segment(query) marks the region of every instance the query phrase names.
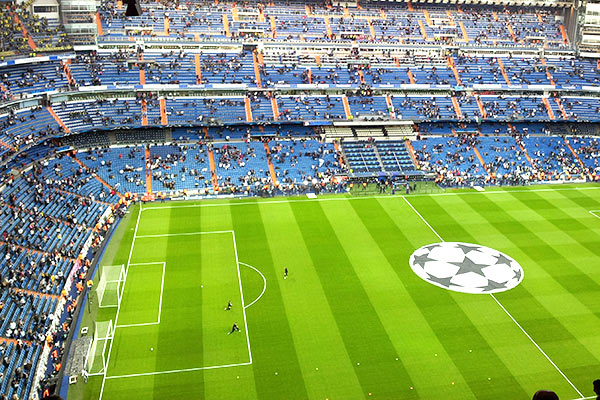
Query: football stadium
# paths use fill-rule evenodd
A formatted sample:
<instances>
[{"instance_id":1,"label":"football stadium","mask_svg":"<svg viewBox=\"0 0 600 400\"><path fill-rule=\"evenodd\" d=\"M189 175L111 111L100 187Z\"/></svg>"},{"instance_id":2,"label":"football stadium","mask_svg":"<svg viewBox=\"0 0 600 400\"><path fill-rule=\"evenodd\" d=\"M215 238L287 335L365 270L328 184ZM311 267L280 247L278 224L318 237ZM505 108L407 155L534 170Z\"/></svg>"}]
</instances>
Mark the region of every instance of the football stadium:
<instances>
[{"instance_id":1,"label":"football stadium","mask_svg":"<svg viewBox=\"0 0 600 400\"><path fill-rule=\"evenodd\" d=\"M256 399L261 400L450 399L600 400L600 0L0 0L0 400Z\"/></svg>"}]
</instances>

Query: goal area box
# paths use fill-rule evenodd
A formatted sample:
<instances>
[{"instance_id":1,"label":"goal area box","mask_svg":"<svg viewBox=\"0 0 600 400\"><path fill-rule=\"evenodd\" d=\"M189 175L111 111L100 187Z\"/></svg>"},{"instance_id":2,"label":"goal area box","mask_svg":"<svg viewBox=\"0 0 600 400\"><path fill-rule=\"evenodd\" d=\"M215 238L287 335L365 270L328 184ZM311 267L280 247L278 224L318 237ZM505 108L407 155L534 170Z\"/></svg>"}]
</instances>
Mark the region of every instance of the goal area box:
<instances>
[{"instance_id":1,"label":"goal area box","mask_svg":"<svg viewBox=\"0 0 600 400\"><path fill-rule=\"evenodd\" d=\"M105 266L101 269L96 288L96 292L99 308L111 307L118 307L121 302L125 281L125 276L126 274L124 265L108 265L110 266Z\"/></svg>"}]
</instances>

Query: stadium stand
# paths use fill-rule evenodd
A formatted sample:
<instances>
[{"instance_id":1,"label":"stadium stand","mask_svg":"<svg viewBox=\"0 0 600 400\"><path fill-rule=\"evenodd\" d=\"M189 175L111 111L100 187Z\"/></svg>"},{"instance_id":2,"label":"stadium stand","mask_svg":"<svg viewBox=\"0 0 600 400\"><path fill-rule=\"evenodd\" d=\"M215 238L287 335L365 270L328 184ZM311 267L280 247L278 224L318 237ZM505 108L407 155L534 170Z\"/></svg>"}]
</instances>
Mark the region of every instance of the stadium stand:
<instances>
[{"instance_id":1,"label":"stadium stand","mask_svg":"<svg viewBox=\"0 0 600 400\"><path fill-rule=\"evenodd\" d=\"M565 29L559 8L479 5L449 6L376 2L347 7L311 1L260 4L249 0L240 14L234 1L172 3L142 1L143 16L127 18L115 2L106 0L99 5L97 46L74 50L60 21L36 16L29 4L5 3L0 13L0 132L2 236L0 240L0 351L2 355L0 395L29 398L60 372L64 340L69 332L73 303L89 265L106 232L131 200L189 196L294 194L346 191L355 178L430 179L443 186L523 184L552 181L599 180L600 151L595 123L600 120L600 104L595 90L600 80L597 60L579 56Z\"/></svg>"}]
</instances>

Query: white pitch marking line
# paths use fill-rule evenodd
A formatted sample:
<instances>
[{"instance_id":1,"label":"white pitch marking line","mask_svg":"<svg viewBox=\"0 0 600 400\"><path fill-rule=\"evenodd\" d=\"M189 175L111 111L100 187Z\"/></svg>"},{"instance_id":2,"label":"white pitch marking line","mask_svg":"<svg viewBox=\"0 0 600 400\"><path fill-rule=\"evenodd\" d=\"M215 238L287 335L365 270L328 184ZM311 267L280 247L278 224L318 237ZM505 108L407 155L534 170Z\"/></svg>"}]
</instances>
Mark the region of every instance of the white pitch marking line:
<instances>
[{"instance_id":1,"label":"white pitch marking line","mask_svg":"<svg viewBox=\"0 0 600 400\"><path fill-rule=\"evenodd\" d=\"M202 367L172 370L143 373L123 375L111 376L106 377L106 379L118 379L143 376L148 376L177 373L198 371L203 370L226 368L251 365L251 362L245 362L243 363L221 365Z\"/></svg>"},{"instance_id":2,"label":"white pitch marking line","mask_svg":"<svg viewBox=\"0 0 600 400\"><path fill-rule=\"evenodd\" d=\"M535 341L516 320L504 306L500 302L494 295L495 294L490 293L490 295L494 300L509 317L525 335L551 364L559 373L569 384L577 393L581 398L585 398L583 394L579 390L560 369L542 349ZM408 200L405 196L401 196L411 208L431 230L443 243L444 241L443 239L435 230L424 218L415 208Z\"/></svg>"},{"instance_id":3,"label":"white pitch marking line","mask_svg":"<svg viewBox=\"0 0 600 400\"><path fill-rule=\"evenodd\" d=\"M147 326L156 325L160 324L160 320L156 322L145 323L129 324L121 325L117 325L116 328L125 328L132 327Z\"/></svg>"},{"instance_id":4,"label":"white pitch marking line","mask_svg":"<svg viewBox=\"0 0 600 400\"><path fill-rule=\"evenodd\" d=\"M560 374L571 386L581 397L585 397L578 389L561 370L543 350L535 341L516 320L502 304L498 300L491 292L490 295L494 300L502 309L527 337L544 356L554 367Z\"/></svg>"},{"instance_id":5,"label":"white pitch marking line","mask_svg":"<svg viewBox=\"0 0 600 400\"><path fill-rule=\"evenodd\" d=\"M158 322L160 325L161 320L162 304L163 298L164 282L166 266L166 262L163 262L163 271L161 283L161 287L159 303Z\"/></svg>"},{"instance_id":6,"label":"white pitch marking line","mask_svg":"<svg viewBox=\"0 0 600 400\"><path fill-rule=\"evenodd\" d=\"M250 268L254 270L262 277L264 284L263 289L259 296L253 301L249 304L244 307L248 308L254 304L262 297L266 290L267 286L267 281L265 276L256 268L246 263L240 262L238 263L240 264Z\"/></svg>"},{"instance_id":7,"label":"white pitch marking line","mask_svg":"<svg viewBox=\"0 0 600 400\"><path fill-rule=\"evenodd\" d=\"M242 201L235 203L221 203L199 204L191 204L175 206L153 207L146 207L143 211L167 209L206 207L241 206L242 205L256 205L281 204L303 202L323 202L330 201L353 200L380 199L393 199L400 196L386 195L374 195L376 196L352 197L339 197L308 199L293 199L257 202L251 201ZM523 190L518 189L514 190L505 190L478 192L462 192L450 193L446 192L442 193L433 193L413 194L409 197L449 196L462 195L489 195L500 194L523 193L549 192L562 191L572 191L599 190L600 187L593 186L591 187L557 188L551 188Z\"/></svg>"},{"instance_id":8,"label":"white pitch marking line","mask_svg":"<svg viewBox=\"0 0 600 400\"><path fill-rule=\"evenodd\" d=\"M149 235L140 235L136 237L138 238L157 238L161 237L184 236L204 235L213 234L220 234L231 233L234 231L230 230L225 230L221 231L206 231L200 232L178 233L163 234Z\"/></svg>"},{"instance_id":9,"label":"white pitch marking line","mask_svg":"<svg viewBox=\"0 0 600 400\"><path fill-rule=\"evenodd\" d=\"M144 263L132 263L129 265L154 265L163 264L166 262L148 262ZM139 236L138 237L139 239Z\"/></svg>"},{"instance_id":10,"label":"white pitch marking line","mask_svg":"<svg viewBox=\"0 0 600 400\"><path fill-rule=\"evenodd\" d=\"M158 317L156 322L142 323L131 324L117 325L116 328L123 328L132 327L147 326L156 325L160 324L161 320L162 304L163 297L164 281L166 266L166 262L150 262L146 263L131 263L130 266L135 265L158 265L162 264L163 268L162 278L161 283L161 288L159 300Z\"/></svg>"},{"instance_id":11,"label":"white pitch marking line","mask_svg":"<svg viewBox=\"0 0 600 400\"><path fill-rule=\"evenodd\" d=\"M404 200L410 207L420 218L430 229L438 238L440 241L444 242L444 240L437 232L425 219L420 213L408 200L405 196L401 196Z\"/></svg>"},{"instance_id":12,"label":"white pitch marking line","mask_svg":"<svg viewBox=\"0 0 600 400\"><path fill-rule=\"evenodd\" d=\"M125 287L126 282L129 268L131 261L132 256L137 233L139 226L140 219L143 207L141 203L139 210L131 246L129 254L127 263L127 267L125 271L125 275L123 283L123 287ZM105 368L99 396L99 400L101 400L103 395L110 359L112 352L112 348L115 341L114 338L114 333L110 344L109 349L108 355L106 361L106 368ZM118 324L118 320L120 312L120 307L117 307L114 324L116 328Z\"/></svg>"},{"instance_id":13,"label":"white pitch marking line","mask_svg":"<svg viewBox=\"0 0 600 400\"><path fill-rule=\"evenodd\" d=\"M249 363L252 364L252 356L248 328L247 324L246 311L245 312L246 307L244 303L244 298L241 280L241 275L239 265L239 261L236 241L235 232L231 230L233 241L237 270L241 299L244 323L246 330L246 334L247 344L249 356Z\"/></svg>"},{"instance_id":14,"label":"white pitch marking line","mask_svg":"<svg viewBox=\"0 0 600 400\"><path fill-rule=\"evenodd\" d=\"M590 210L589 213L595 217L600 219L600 210Z\"/></svg>"}]
</instances>

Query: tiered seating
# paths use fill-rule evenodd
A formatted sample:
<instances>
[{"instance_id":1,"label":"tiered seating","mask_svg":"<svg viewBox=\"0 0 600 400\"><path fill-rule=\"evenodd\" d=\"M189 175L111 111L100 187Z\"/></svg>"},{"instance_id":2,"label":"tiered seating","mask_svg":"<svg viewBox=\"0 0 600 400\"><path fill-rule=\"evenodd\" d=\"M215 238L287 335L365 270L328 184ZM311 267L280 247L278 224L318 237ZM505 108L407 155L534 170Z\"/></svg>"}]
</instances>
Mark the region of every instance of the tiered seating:
<instances>
[{"instance_id":1,"label":"tiered seating","mask_svg":"<svg viewBox=\"0 0 600 400\"><path fill-rule=\"evenodd\" d=\"M188 54L181 52L177 53L173 52L158 54L146 52L144 55L145 69L146 77L146 83L181 84L196 84L196 79L194 62L194 58L193 54Z\"/></svg>"},{"instance_id":2,"label":"tiered seating","mask_svg":"<svg viewBox=\"0 0 600 400\"><path fill-rule=\"evenodd\" d=\"M268 164L263 143L257 142L251 142L247 143L242 143L220 144L214 146L214 154L218 179L220 185L225 187L236 186L248 187L260 185L265 183L269 176Z\"/></svg>"},{"instance_id":3,"label":"tiered seating","mask_svg":"<svg viewBox=\"0 0 600 400\"><path fill-rule=\"evenodd\" d=\"M337 155L333 145L328 143L320 143L314 139L302 139L298 140L270 142L269 146L278 180L280 184L301 184L304 182L309 182L313 179L321 179L324 173L330 176L342 173Z\"/></svg>"},{"instance_id":4,"label":"tiered seating","mask_svg":"<svg viewBox=\"0 0 600 400\"><path fill-rule=\"evenodd\" d=\"M36 107L28 110L20 110L16 112L12 112L0 119L0 124L2 128L0 139L5 145L0 150L7 153L10 150L7 145L15 149L33 144L45 137L57 135L61 130L56 122L47 110L40 107Z\"/></svg>"},{"instance_id":5,"label":"tiered seating","mask_svg":"<svg viewBox=\"0 0 600 400\"><path fill-rule=\"evenodd\" d=\"M68 82L59 61L50 62L33 64L21 64L13 66L1 68L0 71L1 81L4 86L14 94L27 93L31 94L68 87Z\"/></svg>"},{"instance_id":6,"label":"tiered seating","mask_svg":"<svg viewBox=\"0 0 600 400\"><path fill-rule=\"evenodd\" d=\"M562 106L570 120L593 121L597 121L600 111L600 100L597 98L581 98L569 97L561 99ZM560 116L560 112L557 109L556 114Z\"/></svg>"},{"instance_id":7,"label":"tiered seating","mask_svg":"<svg viewBox=\"0 0 600 400\"><path fill-rule=\"evenodd\" d=\"M185 124L187 125L197 123L206 119L214 118L223 122L246 122L246 117L244 99L239 97L211 97L213 98L193 99L187 99L183 98L173 99L167 99L166 107L169 124Z\"/></svg>"},{"instance_id":8,"label":"tiered seating","mask_svg":"<svg viewBox=\"0 0 600 400\"><path fill-rule=\"evenodd\" d=\"M115 137L115 144L120 145L128 145L146 143L158 143L165 142L167 139L166 132L161 129L146 129L142 130L126 130L118 131L114 133Z\"/></svg>"},{"instance_id":9,"label":"tiered seating","mask_svg":"<svg viewBox=\"0 0 600 400\"><path fill-rule=\"evenodd\" d=\"M469 178L473 178L487 176L486 172L473 151L473 145L478 144L478 139L467 136L461 136L459 137L428 137L422 140L416 140L412 142L416 157L421 169L428 172L444 173L448 173Z\"/></svg>"},{"instance_id":10,"label":"tiered seating","mask_svg":"<svg viewBox=\"0 0 600 400\"><path fill-rule=\"evenodd\" d=\"M529 136L521 139L525 149L529 155L536 170L544 174L547 178L560 176L564 174L574 175L582 173L580 166L562 138L553 136Z\"/></svg>"},{"instance_id":11,"label":"tiered seating","mask_svg":"<svg viewBox=\"0 0 600 400\"><path fill-rule=\"evenodd\" d=\"M0 274L3 278L0 293L0 351L1 395L29 398L33 390L33 376L52 321L49 315L56 312L63 286L86 242L97 237L96 229L100 216L111 206L97 198L114 202L118 199L98 187L102 185L68 156L35 162L32 168L16 179L9 179L0 194L0 223L3 227L0 239ZM30 157L43 157L51 146L39 146L28 151Z\"/></svg>"},{"instance_id":12,"label":"tiered seating","mask_svg":"<svg viewBox=\"0 0 600 400\"><path fill-rule=\"evenodd\" d=\"M35 43L36 48L44 49L59 48L66 48L70 47L70 44L66 34L57 20L49 20L31 13L25 9L18 9L17 11L20 20L26 28L28 33Z\"/></svg>"},{"instance_id":13,"label":"tiered seating","mask_svg":"<svg viewBox=\"0 0 600 400\"><path fill-rule=\"evenodd\" d=\"M348 98L351 111L354 117L367 117L372 116L383 117L387 119L390 117L386 100L383 96L366 97L360 96Z\"/></svg>"},{"instance_id":14,"label":"tiered seating","mask_svg":"<svg viewBox=\"0 0 600 400\"><path fill-rule=\"evenodd\" d=\"M415 167L409 154L405 144L401 141L381 141L376 144L385 172L415 172Z\"/></svg>"},{"instance_id":15,"label":"tiered seating","mask_svg":"<svg viewBox=\"0 0 600 400\"><path fill-rule=\"evenodd\" d=\"M231 52L227 53L207 53L201 55L201 67L202 83L209 84L230 84L255 83L252 54L249 52L242 52L240 53Z\"/></svg>"},{"instance_id":16,"label":"tiered seating","mask_svg":"<svg viewBox=\"0 0 600 400\"><path fill-rule=\"evenodd\" d=\"M122 148L113 148L93 150L86 152L79 152L77 156L86 166L90 168L112 187L122 193L143 193L146 191L145 170L145 155L143 146L133 146Z\"/></svg>"},{"instance_id":17,"label":"tiered seating","mask_svg":"<svg viewBox=\"0 0 600 400\"><path fill-rule=\"evenodd\" d=\"M325 53L320 55L321 64L317 63L316 58L305 54L298 55L296 50L283 49L276 52L270 49L264 55L265 62L259 69L263 88L279 85L296 85L304 83L357 86L361 84L361 72L365 83L370 85L411 84L410 73L415 84L440 85L457 85L453 72L442 57L426 57L414 51L407 56L397 52L393 58L385 53L359 53L361 62L369 61L370 65L357 65L356 57L348 51L337 50L332 57ZM86 86L94 84L140 84L140 67L146 70L146 83L179 84L196 84L199 77L202 84L245 84L251 87L256 84L252 53L235 51L224 53L203 53L199 55L201 75L197 77L194 54L181 52L157 53L146 51L141 62L139 54L122 52L99 55L80 55L71 61L70 68L74 79L79 85ZM482 84L507 85L506 77L512 85L552 85L576 87L596 85L600 82L600 73L595 62L588 59L571 57L541 59L537 57L489 57L462 55L453 57L462 85L469 87ZM34 90L46 90L67 85L66 76L57 76L56 65L62 70L58 62L49 62L2 68L12 77L6 82L19 91L32 92L25 85L33 85ZM35 78L26 83L19 77L28 71ZM507 76L502 75L502 65Z\"/></svg>"},{"instance_id":18,"label":"tiered seating","mask_svg":"<svg viewBox=\"0 0 600 400\"><path fill-rule=\"evenodd\" d=\"M545 66L541 64L539 59L533 58L522 59L512 58L509 59L505 58L502 61L507 75L511 83L517 85L550 85L553 83L548 76Z\"/></svg>"},{"instance_id":19,"label":"tiered seating","mask_svg":"<svg viewBox=\"0 0 600 400\"><path fill-rule=\"evenodd\" d=\"M308 83L307 70L302 68L301 66L296 66L297 58L295 56L296 60L293 65L290 63L286 63L268 64L261 68L260 68L262 87L271 87L277 85L295 85L304 83Z\"/></svg>"},{"instance_id":20,"label":"tiered seating","mask_svg":"<svg viewBox=\"0 0 600 400\"><path fill-rule=\"evenodd\" d=\"M563 41L560 31L560 22L555 21L552 11L544 9L525 9L473 6L460 10L456 8L442 8L433 4L421 4L418 10L409 10L405 4L363 4L360 9L350 8L349 17L345 16L341 7L323 8L318 2L297 4L262 4L265 20L259 20L258 5L251 3L233 13L234 4L230 2L220 2L216 5L191 2L177 9L163 8L149 1L142 5L144 12L141 17L125 18L110 2L106 2L101 13L102 26L107 38L134 34L141 37L146 36L167 35L177 39L192 37L218 39L228 35L234 38L261 37L273 40L338 41L379 42L411 44L430 44L434 42L453 44L465 41L473 46L508 46L562 48L569 47ZM428 11L435 24L429 24L422 10ZM274 18L276 36L272 37L270 18ZM169 31L165 30L166 13L168 13ZM228 18L227 29L223 23L223 16Z\"/></svg>"},{"instance_id":21,"label":"tiered seating","mask_svg":"<svg viewBox=\"0 0 600 400\"><path fill-rule=\"evenodd\" d=\"M277 99L278 107L280 114L280 118L286 120L326 120L345 119L345 113L341 97L337 96L314 96L306 97L302 96L298 97L290 96L279 96Z\"/></svg>"},{"instance_id":22,"label":"tiered seating","mask_svg":"<svg viewBox=\"0 0 600 400\"><path fill-rule=\"evenodd\" d=\"M94 201L103 201L109 203L116 203L119 197L111 193L111 191L90 175L85 173L81 166L75 162L73 158L62 155L60 157L42 162L40 167L34 171L36 180L40 180L48 187L57 193L62 193L67 192L86 197Z\"/></svg>"},{"instance_id":23,"label":"tiered seating","mask_svg":"<svg viewBox=\"0 0 600 400\"><path fill-rule=\"evenodd\" d=\"M478 138L477 147L484 161L489 172L494 175L499 179L516 171L520 173L528 173L532 170L525 156L518 146L514 138L509 136L482 136Z\"/></svg>"},{"instance_id":24,"label":"tiered seating","mask_svg":"<svg viewBox=\"0 0 600 400\"><path fill-rule=\"evenodd\" d=\"M31 391L31 383L37 362L42 346L37 344L9 343L4 342L0 347L0 353L3 361L0 367L0 373L4 376L0 388L0 393L6 393L9 398L28 398Z\"/></svg>"},{"instance_id":25,"label":"tiered seating","mask_svg":"<svg viewBox=\"0 0 600 400\"><path fill-rule=\"evenodd\" d=\"M392 102L396 114L403 119L427 120L446 119L457 119L453 106L452 101L449 96L429 96L419 97L415 96L413 97L393 97Z\"/></svg>"},{"instance_id":26,"label":"tiered seating","mask_svg":"<svg viewBox=\"0 0 600 400\"><path fill-rule=\"evenodd\" d=\"M585 166L590 174L600 174L600 141L595 137L577 137L573 136L568 138L569 143Z\"/></svg>"},{"instance_id":27,"label":"tiered seating","mask_svg":"<svg viewBox=\"0 0 600 400\"><path fill-rule=\"evenodd\" d=\"M111 144L109 139L107 135L102 132L86 132L86 133L68 136L63 139L63 142L67 145L78 148L105 147Z\"/></svg>"},{"instance_id":28,"label":"tiered seating","mask_svg":"<svg viewBox=\"0 0 600 400\"><path fill-rule=\"evenodd\" d=\"M94 129L107 128L138 127L142 125L141 118L142 113L141 108L141 102L133 98L123 98L121 99L97 100L91 100L63 103L54 107L55 112L69 129L73 132Z\"/></svg>"},{"instance_id":29,"label":"tiered seating","mask_svg":"<svg viewBox=\"0 0 600 400\"><path fill-rule=\"evenodd\" d=\"M444 65L421 64L413 67L411 66L409 69L413 77L416 84L452 85L456 85L456 81L452 71ZM404 83L409 83L409 81Z\"/></svg>"},{"instance_id":30,"label":"tiered seating","mask_svg":"<svg viewBox=\"0 0 600 400\"><path fill-rule=\"evenodd\" d=\"M9 52L16 54L25 53L30 50L26 39L25 39L19 26L14 23L14 18L10 11L14 10L14 6L0 9L0 23L1 27L0 32L0 52Z\"/></svg>"},{"instance_id":31,"label":"tiered seating","mask_svg":"<svg viewBox=\"0 0 600 400\"><path fill-rule=\"evenodd\" d=\"M546 108L544 104L539 97L508 97L486 96L480 96L485 112L485 117L490 120L528 120L532 121L549 119Z\"/></svg>"},{"instance_id":32,"label":"tiered seating","mask_svg":"<svg viewBox=\"0 0 600 400\"><path fill-rule=\"evenodd\" d=\"M557 85L569 86L574 85L588 86L597 85L600 81L598 66L596 60L581 58L548 58L546 62L553 78Z\"/></svg>"},{"instance_id":33,"label":"tiered seating","mask_svg":"<svg viewBox=\"0 0 600 400\"><path fill-rule=\"evenodd\" d=\"M455 61L456 67L458 71L463 85L471 86L475 84L504 84L505 82L498 64L495 58L460 57L457 57Z\"/></svg>"},{"instance_id":34,"label":"tiered seating","mask_svg":"<svg viewBox=\"0 0 600 400\"><path fill-rule=\"evenodd\" d=\"M140 84L139 65L137 65L138 55L133 52L123 52L119 51L118 53L102 54L89 54L81 55L74 59L70 65L70 69L74 80L81 86L109 84L116 85L131 85Z\"/></svg>"},{"instance_id":35,"label":"tiered seating","mask_svg":"<svg viewBox=\"0 0 600 400\"><path fill-rule=\"evenodd\" d=\"M197 144L173 144L169 145L160 145L151 147L151 170L153 181L153 190L159 192L164 192L188 190L207 189L212 188L208 152L206 146Z\"/></svg>"},{"instance_id":36,"label":"tiered seating","mask_svg":"<svg viewBox=\"0 0 600 400\"><path fill-rule=\"evenodd\" d=\"M382 172L382 166L375 152L375 147L373 142L350 142L344 141L342 145L349 167L349 172L356 175L365 174L370 174Z\"/></svg>"},{"instance_id":37,"label":"tiered seating","mask_svg":"<svg viewBox=\"0 0 600 400\"><path fill-rule=\"evenodd\" d=\"M329 125L335 120L355 119L432 121L420 130L421 139L413 142L420 169L438 175L438 184L487 183L519 183L526 175L535 180L582 174L580 162L559 136L542 136L550 119L599 121L598 99L571 90L600 83L600 72L595 61L570 57L569 46L563 39L561 23L550 9L419 4L364 3L359 7L328 6L320 2L272 4L191 1L177 6L145 0L143 16L126 18L113 1L104 1L100 8L102 31L98 53L79 52L65 68L57 61L0 66L0 101L15 100L15 108L1 116L0 155L6 160L17 151L27 150L4 168L19 167L50 155L16 181L3 177L8 186L0 196L0 221L7 234L0 239L0 275L9 281L8 288L0 290L0 337L20 338L20 331L36 326L31 349L10 342L3 353L7 358L0 393L27 399L31 391L31 379L16 377L17 368L31 360L34 368L41 349L37 335L48 327L42 316L56 309L56 297L85 240L93 237L98 217L125 192L146 193L148 172L154 192L175 192L213 189L208 150L214 148L216 179L223 193L292 193L291 186L325 187L345 171L333 146L311 138L313 130L300 124ZM416 173L404 141L385 139L342 143L351 174L369 176ZM48 48L67 44L55 21L42 20L10 5L0 12L0 50L25 54L35 47ZM590 173L599 173L598 144L594 139L570 139L572 146ZM44 108L18 109L30 105L20 98L46 91L78 89L78 95L64 94L50 99L58 118ZM80 135L27 151L46 137L61 136L61 120L74 133L132 127L134 131ZM347 128L348 136L360 139L381 135L399 138L403 135L368 126ZM72 157L51 154L62 145L87 148ZM32 38L29 44L9 11L16 11ZM545 56L523 56L516 48L534 50L546 46ZM174 138L175 144L151 144L148 164L142 143L166 143ZM510 51L496 57L491 49L510 45ZM566 92L543 91L534 85L556 86ZM199 50L198 41L211 40L212 50ZM293 49L276 47L291 41L304 44ZM111 50L110 40L121 41L123 50ZM28 289L23 305L15 289ZM535 164L531 167L519 145L524 146ZM298 124L261 126L274 120ZM268 160L264 143L255 139L267 140L272 158ZM106 85L102 92L82 87ZM175 85L157 90L149 84ZM487 171L476 156L477 147ZM69 69L75 85L67 79Z\"/></svg>"},{"instance_id":38,"label":"tiered seating","mask_svg":"<svg viewBox=\"0 0 600 400\"><path fill-rule=\"evenodd\" d=\"M274 119L273 110L271 100L265 97L260 96L256 96L251 99L251 114L254 121L273 121Z\"/></svg>"}]
</instances>

